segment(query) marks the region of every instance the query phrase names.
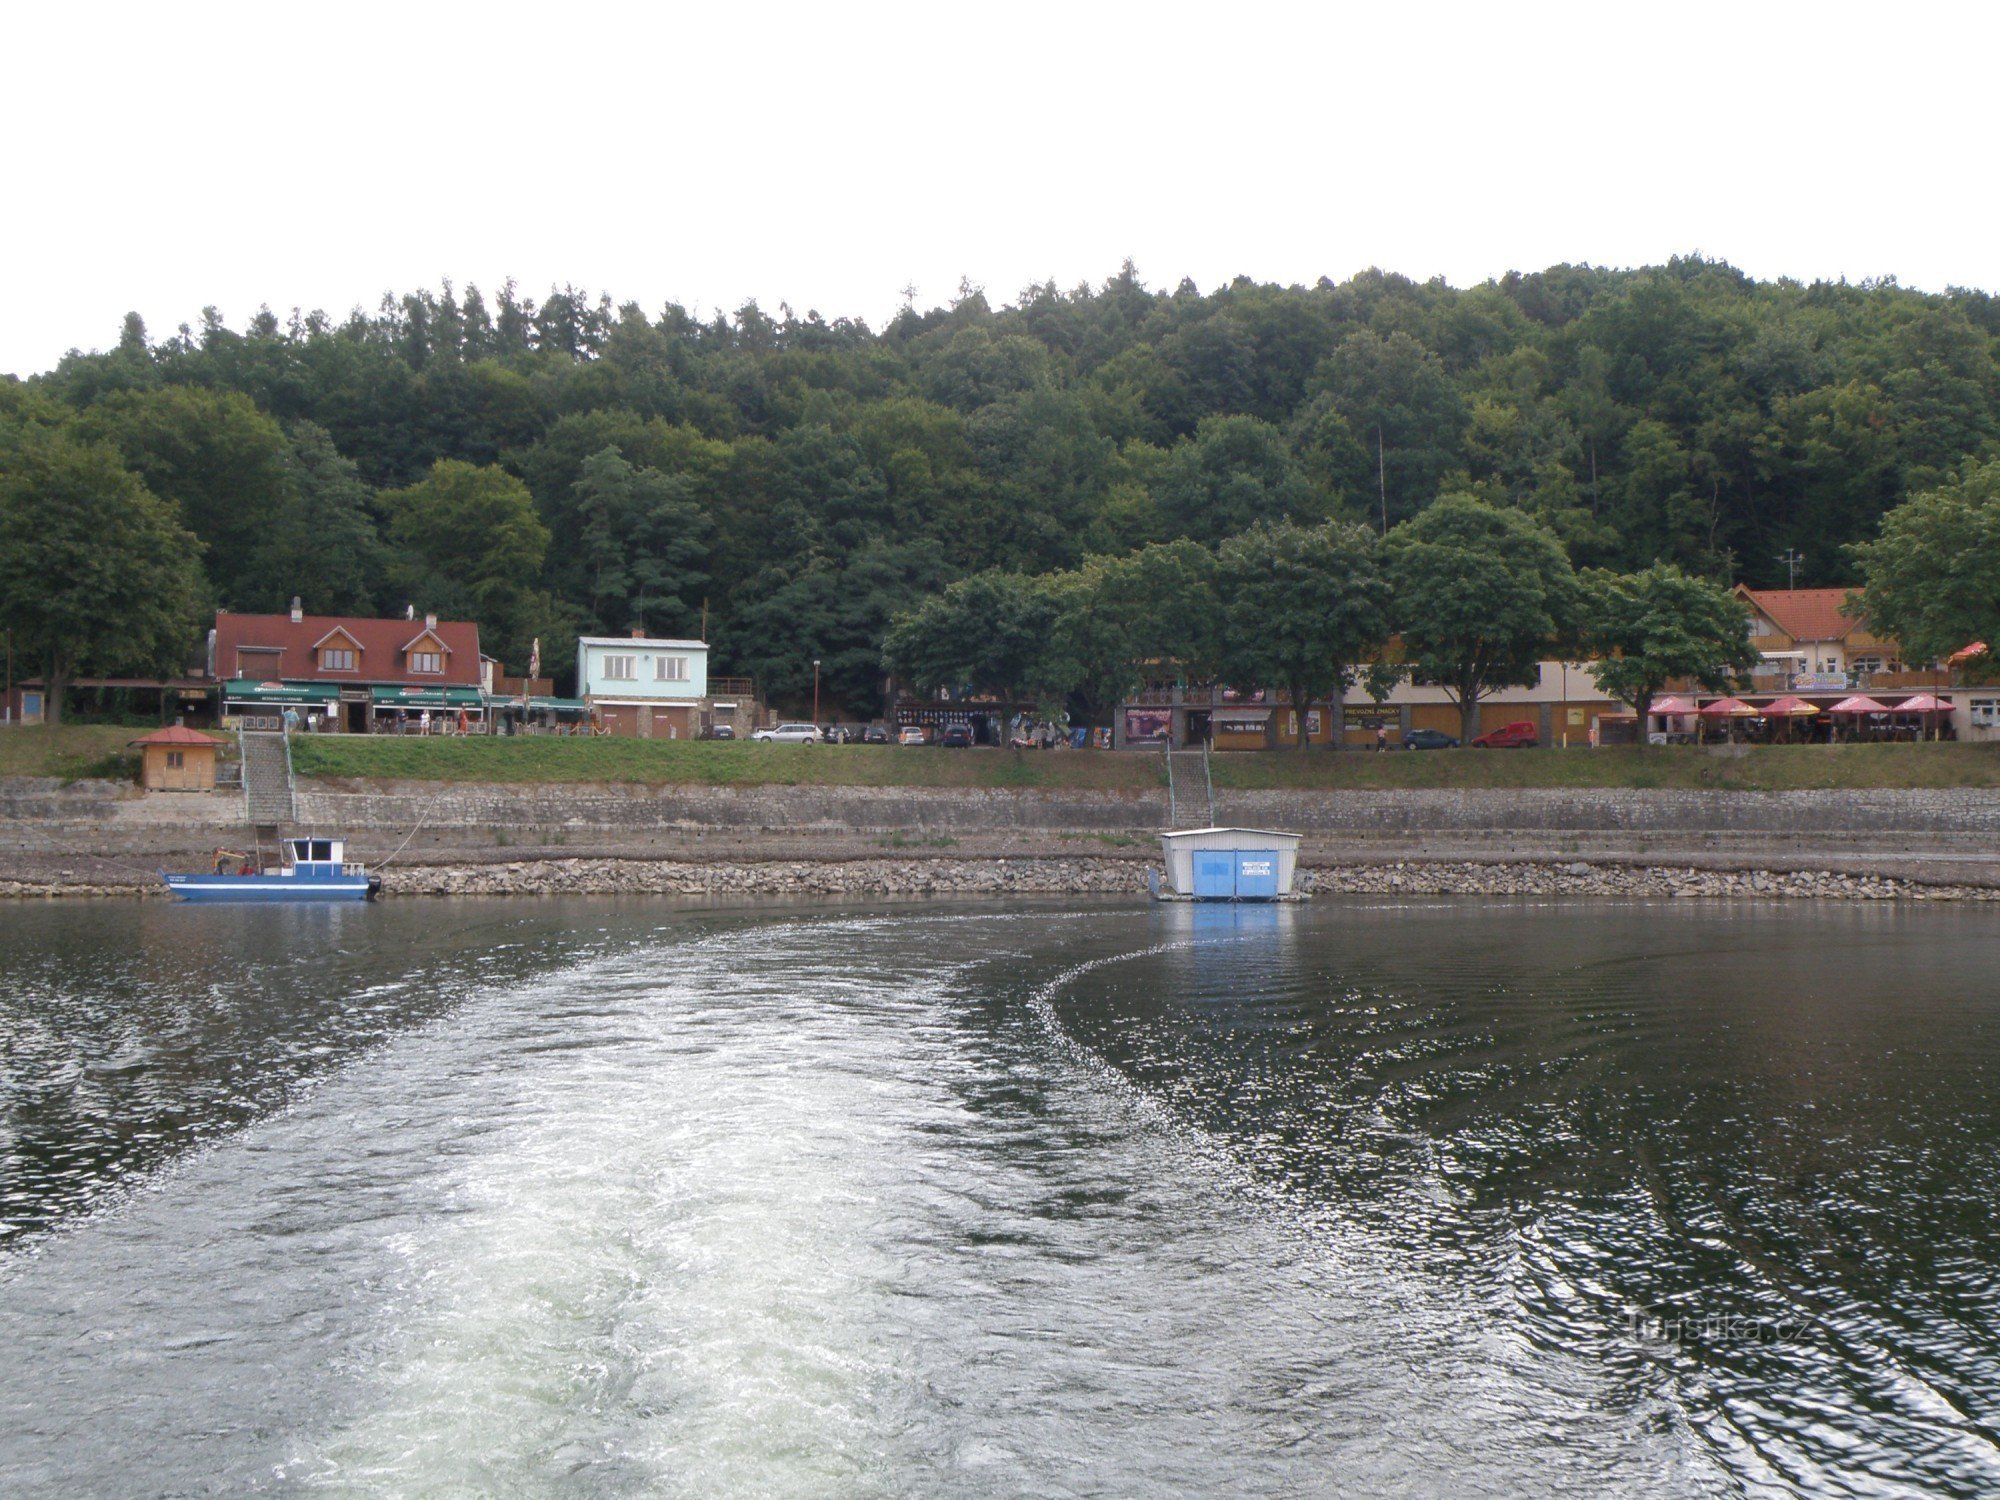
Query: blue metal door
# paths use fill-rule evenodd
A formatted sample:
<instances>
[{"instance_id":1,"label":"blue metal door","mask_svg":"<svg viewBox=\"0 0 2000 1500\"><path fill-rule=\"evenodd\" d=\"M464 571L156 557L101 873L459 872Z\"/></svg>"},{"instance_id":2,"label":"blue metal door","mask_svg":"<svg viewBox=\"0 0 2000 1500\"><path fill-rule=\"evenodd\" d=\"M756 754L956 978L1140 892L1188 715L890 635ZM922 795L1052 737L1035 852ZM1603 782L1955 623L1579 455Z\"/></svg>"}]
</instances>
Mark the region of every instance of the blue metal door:
<instances>
[{"instance_id":1,"label":"blue metal door","mask_svg":"<svg viewBox=\"0 0 2000 1500\"><path fill-rule=\"evenodd\" d=\"M1235 895L1239 899L1275 899L1278 893L1278 853L1267 850L1233 850Z\"/></svg>"},{"instance_id":2,"label":"blue metal door","mask_svg":"<svg viewBox=\"0 0 2000 1500\"><path fill-rule=\"evenodd\" d=\"M1235 898L1235 856L1232 850L1194 850L1192 854L1193 862L1194 894L1197 899L1214 899L1229 900Z\"/></svg>"}]
</instances>

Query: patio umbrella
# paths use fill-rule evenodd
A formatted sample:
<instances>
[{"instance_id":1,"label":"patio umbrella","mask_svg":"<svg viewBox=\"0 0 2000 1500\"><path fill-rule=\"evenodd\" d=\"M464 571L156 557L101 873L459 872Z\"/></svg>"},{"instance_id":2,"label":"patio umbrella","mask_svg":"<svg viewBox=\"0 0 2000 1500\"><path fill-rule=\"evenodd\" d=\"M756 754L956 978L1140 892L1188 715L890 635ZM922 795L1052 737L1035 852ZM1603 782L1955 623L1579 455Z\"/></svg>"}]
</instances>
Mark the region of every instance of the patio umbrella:
<instances>
[{"instance_id":1,"label":"patio umbrella","mask_svg":"<svg viewBox=\"0 0 2000 1500\"><path fill-rule=\"evenodd\" d=\"M1756 716L1758 711L1740 700L1732 697L1722 697L1702 706L1697 712L1701 718L1728 718Z\"/></svg>"},{"instance_id":2,"label":"patio umbrella","mask_svg":"<svg viewBox=\"0 0 2000 1500\"><path fill-rule=\"evenodd\" d=\"M1827 712L1834 715L1860 715L1879 714L1891 712L1887 706L1867 696L1855 695L1841 700L1829 708Z\"/></svg>"},{"instance_id":3,"label":"patio umbrella","mask_svg":"<svg viewBox=\"0 0 2000 1500\"><path fill-rule=\"evenodd\" d=\"M1920 693L1896 705L1891 711L1898 713L1930 714L1937 713L1951 713L1954 705L1932 693Z\"/></svg>"},{"instance_id":4,"label":"patio umbrella","mask_svg":"<svg viewBox=\"0 0 2000 1500\"><path fill-rule=\"evenodd\" d=\"M1779 698L1764 706L1760 711L1765 718L1783 718L1787 724L1786 735L1787 743L1791 738L1791 723L1798 718L1816 716L1820 711L1816 706L1795 696L1788 695Z\"/></svg>"},{"instance_id":5,"label":"patio umbrella","mask_svg":"<svg viewBox=\"0 0 2000 1500\"><path fill-rule=\"evenodd\" d=\"M1652 700L1649 710L1651 715L1680 716L1690 715L1696 712L1696 705L1691 699L1674 695L1665 695Z\"/></svg>"}]
</instances>

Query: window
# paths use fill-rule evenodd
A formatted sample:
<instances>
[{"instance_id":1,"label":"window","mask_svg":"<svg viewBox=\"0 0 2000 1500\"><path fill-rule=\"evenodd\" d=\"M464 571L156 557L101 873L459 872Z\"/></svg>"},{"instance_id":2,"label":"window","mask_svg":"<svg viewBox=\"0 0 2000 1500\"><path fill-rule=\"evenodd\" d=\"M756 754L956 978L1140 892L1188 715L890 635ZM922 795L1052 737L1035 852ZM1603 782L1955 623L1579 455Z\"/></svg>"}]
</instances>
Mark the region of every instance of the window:
<instances>
[{"instance_id":1,"label":"window","mask_svg":"<svg viewBox=\"0 0 2000 1500\"><path fill-rule=\"evenodd\" d=\"M443 672L442 654L438 652L412 651L409 657L409 670L413 673L439 673Z\"/></svg>"},{"instance_id":2,"label":"window","mask_svg":"<svg viewBox=\"0 0 2000 1500\"><path fill-rule=\"evenodd\" d=\"M355 652L348 648L328 648L320 651L320 669L326 671L351 671L355 669Z\"/></svg>"},{"instance_id":3,"label":"window","mask_svg":"<svg viewBox=\"0 0 2000 1500\"><path fill-rule=\"evenodd\" d=\"M165 755L167 769L179 770L184 768L184 752L177 750L168 750Z\"/></svg>"},{"instance_id":4,"label":"window","mask_svg":"<svg viewBox=\"0 0 2000 1500\"><path fill-rule=\"evenodd\" d=\"M635 681L635 671L636 657L628 655L622 656L607 656L603 658L603 675L607 681Z\"/></svg>"},{"instance_id":5,"label":"window","mask_svg":"<svg viewBox=\"0 0 2000 1500\"><path fill-rule=\"evenodd\" d=\"M1970 722L1973 726L1989 728L2000 726L2000 700L1975 698L1970 701Z\"/></svg>"},{"instance_id":6,"label":"window","mask_svg":"<svg viewBox=\"0 0 2000 1500\"><path fill-rule=\"evenodd\" d=\"M280 675L281 650L273 648L239 647L237 653L237 675L241 678L251 680L276 680Z\"/></svg>"},{"instance_id":7,"label":"window","mask_svg":"<svg viewBox=\"0 0 2000 1500\"><path fill-rule=\"evenodd\" d=\"M666 682L685 682L689 680L689 665L688 658L680 656L663 656L655 660L656 680Z\"/></svg>"}]
</instances>

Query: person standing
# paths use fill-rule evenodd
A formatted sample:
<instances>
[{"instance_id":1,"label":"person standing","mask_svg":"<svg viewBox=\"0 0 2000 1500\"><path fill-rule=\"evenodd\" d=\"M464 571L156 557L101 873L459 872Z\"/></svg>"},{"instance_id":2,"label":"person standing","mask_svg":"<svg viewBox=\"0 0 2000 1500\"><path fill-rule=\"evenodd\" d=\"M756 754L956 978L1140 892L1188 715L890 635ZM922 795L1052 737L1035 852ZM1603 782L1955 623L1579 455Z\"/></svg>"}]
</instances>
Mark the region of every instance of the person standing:
<instances>
[{"instance_id":1,"label":"person standing","mask_svg":"<svg viewBox=\"0 0 2000 1500\"><path fill-rule=\"evenodd\" d=\"M1386 725L1378 723L1375 734L1375 747L1378 754L1387 750L1388 738Z\"/></svg>"}]
</instances>

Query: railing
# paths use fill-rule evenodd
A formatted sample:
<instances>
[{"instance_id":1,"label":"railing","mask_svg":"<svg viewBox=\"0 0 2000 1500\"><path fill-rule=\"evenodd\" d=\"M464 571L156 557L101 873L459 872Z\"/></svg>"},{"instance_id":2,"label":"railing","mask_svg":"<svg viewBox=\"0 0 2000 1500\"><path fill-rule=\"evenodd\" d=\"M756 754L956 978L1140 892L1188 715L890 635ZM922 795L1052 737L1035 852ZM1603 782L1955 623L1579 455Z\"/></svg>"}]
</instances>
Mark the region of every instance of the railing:
<instances>
[{"instance_id":1,"label":"railing","mask_svg":"<svg viewBox=\"0 0 2000 1500\"><path fill-rule=\"evenodd\" d=\"M750 677L733 677L711 676L708 680L708 696L713 697L721 696L734 697L755 697L755 679Z\"/></svg>"}]
</instances>

